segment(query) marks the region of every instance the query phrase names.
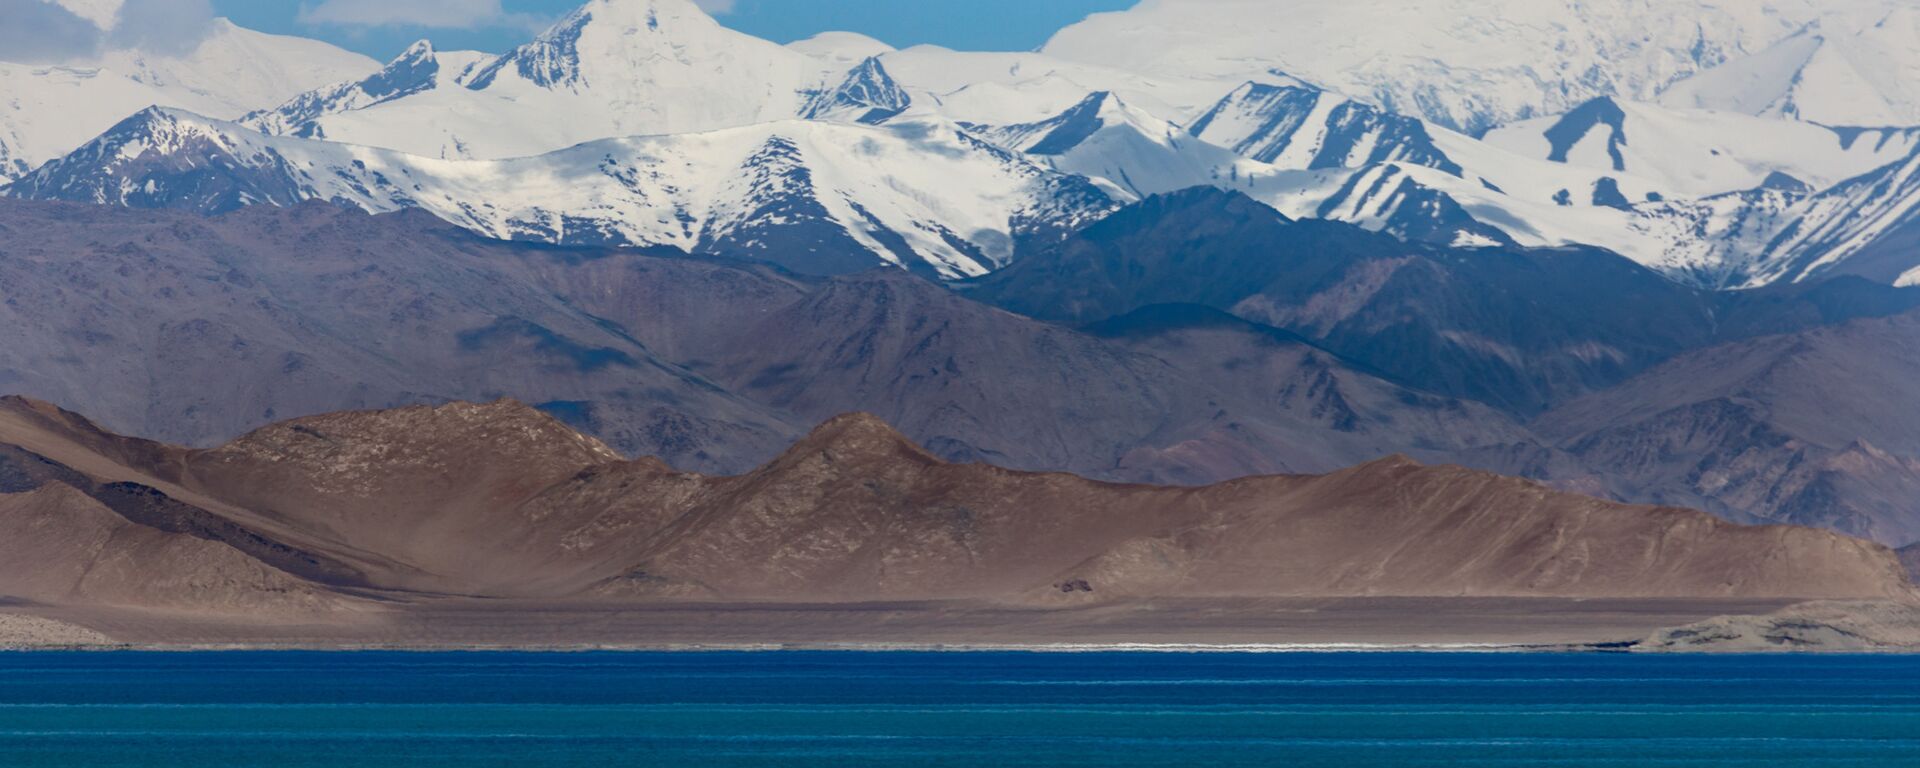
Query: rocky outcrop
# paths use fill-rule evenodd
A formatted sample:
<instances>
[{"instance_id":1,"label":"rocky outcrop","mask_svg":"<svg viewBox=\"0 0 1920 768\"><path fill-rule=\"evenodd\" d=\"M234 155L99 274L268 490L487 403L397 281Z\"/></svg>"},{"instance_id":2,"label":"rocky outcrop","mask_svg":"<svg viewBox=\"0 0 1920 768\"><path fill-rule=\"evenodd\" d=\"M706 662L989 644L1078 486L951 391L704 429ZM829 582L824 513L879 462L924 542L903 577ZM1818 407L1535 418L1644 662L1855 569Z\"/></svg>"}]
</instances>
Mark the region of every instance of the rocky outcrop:
<instances>
[{"instance_id":1,"label":"rocky outcrop","mask_svg":"<svg viewBox=\"0 0 1920 768\"><path fill-rule=\"evenodd\" d=\"M1920 646L1920 606L1905 602L1868 602L1826 601L1796 605L1771 614L1755 616L1724 616L1685 626L1664 630L1632 646L1637 650L1695 652L1825 651L1834 652L1908 652Z\"/></svg>"}]
</instances>

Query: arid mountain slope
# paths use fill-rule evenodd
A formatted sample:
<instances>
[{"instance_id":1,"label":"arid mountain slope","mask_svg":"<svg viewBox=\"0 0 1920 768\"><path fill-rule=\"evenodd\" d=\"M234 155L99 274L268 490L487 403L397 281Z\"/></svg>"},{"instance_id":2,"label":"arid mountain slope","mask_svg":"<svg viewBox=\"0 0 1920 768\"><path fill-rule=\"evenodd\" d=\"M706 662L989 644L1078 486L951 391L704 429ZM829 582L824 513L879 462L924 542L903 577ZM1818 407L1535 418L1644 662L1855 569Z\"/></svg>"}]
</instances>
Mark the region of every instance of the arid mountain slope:
<instances>
[{"instance_id":1,"label":"arid mountain slope","mask_svg":"<svg viewBox=\"0 0 1920 768\"><path fill-rule=\"evenodd\" d=\"M1612 389L1572 402L1540 418L1535 427L1599 472L1615 478L1625 498L1706 508L1737 519L1828 527L1898 546L1920 541L1920 388L1920 314L1861 320L1800 333L1763 337L1682 355Z\"/></svg>"},{"instance_id":2,"label":"arid mountain slope","mask_svg":"<svg viewBox=\"0 0 1920 768\"><path fill-rule=\"evenodd\" d=\"M602 434L628 452L664 455L695 469L734 468L764 460L805 428L661 360L618 327L574 307L553 292L505 273L501 262L518 262L519 246L479 239L418 212L376 217L319 203L288 209L260 208L218 218L0 200L0 285L7 286L0 319L10 338L0 349L0 391L74 404L116 429L178 442L207 444L281 418L335 410L514 396L536 403L593 402L604 423Z\"/></svg>"},{"instance_id":3,"label":"arid mountain slope","mask_svg":"<svg viewBox=\"0 0 1920 768\"><path fill-rule=\"evenodd\" d=\"M194 452L183 448L113 435L81 416L38 401L8 396L0 399L0 493L53 492L60 504L93 515L86 505L75 505L69 491L76 492L136 526L188 537L229 548L252 560L317 587L356 590L374 585L370 574L408 570L403 566L370 552L342 545L281 520L199 493L179 484L182 466ZM150 564L156 578L168 567L164 561Z\"/></svg>"},{"instance_id":4,"label":"arid mountain slope","mask_svg":"<svg viewBox=\"0 0 1920 768\"><path fill-rule=\"evenodd\" d=\"M955 597L1059 592L1054 598L1262 595L1550 595L1733 596L1805 591L1879 591L1901 575L1889 552L1839 535L1794 528L1739 528L1690 511L1622 507L1494 475L1391 458L1327 476L1251 478L1196 490L1106 485L1060 475L1034 475L937 461L870 416L849 416L826 424L772 465L715 487L723 503L708 503L682 534L641 563L648 579L691 584L728 596L874 599L934 593ZM1791 561L1825 576L1778 568Z\"/></svg>"},{"instance_id":5,"label":"arid mountain slope","mask_svg":"<svg viewBox=\"0 0 1920 768\"><path fill-rule=\"evenodd\" d=\"M1813 285L1711 296L1679 287L1605 253L1435 249L1329 222L1293 222L1247 198L1201 190L1148 200L1008 270L1031 279L950 289L894 270L812 279L763 264L633 249L567 248L484 240L419 213L372 216L319 204L251 208L222 217L0 200L0 325L13 333L0 350L0 390L66 402L117 430L205 447L283 418L341 410L510 397L534 404L628 456L655 455L684 470L744 473L771 459L812 425L844 412L873 412L940 457L1119 481L1200 484L1249 475L1326 472L1395 453L1537 479L1604 497L1704 508L1737 521L1788 520L1845 527L1898 545L1910 539L1851 524L1848 510L1778 516L1773 497L1724 483L1680 495L1655 495L1647 472L1691 472L1686 460L1649 469L1568 446L1568 432L1543 440L1523 420L1534 408L1593 391L1698 346L1900 312L1920 293L1844 278ZM1863 482L1808 485L1807 509L1845 504L1894 510L1914 495L1899 462L1909 430L1896 412L1843 439L1813 440L1832 452L1864 439L1856 456L1753 453L1753 474L1797 472L1835 459L1867 465ZM1008 305L1076 328L988 306L977 298ZM1611 284L1631 303L1603 298ZM1879 397L1854 389L1855 404Z\"/></svg>"},{"instance_id":6,"label":"arid mountain slope","mask_svg":"<svg viewBox=\"0 0 1920 768\"><path fill-rule=\"evenodd\" d=\"M1603 495L1606 487L1569 457L1541 443L1513 418L1480 402L1404 387L1294 334L1244 320L1223 311L1197 305L1152 305L1082 329L1115 345L1159 359L1213 390L1210 402L1235 402L1239 414L1282 415L1296 426L1281 445L1258 447L1260 455L1286 455L1291 452L1352 456L1345 466L1400 452L1424 461L1459 464L1506 474L1550 481L1559 486ZM1226 438L1247 433L1246 418L1213 418L1202 436L1160 449L1141 447L1123 459L1123 465L1207 466L1229 442Z\"/></svg>"},{"instance_id":7,"label":"arid mountain slope","mask_svg":"<svg viewBox=\"0 0 1920 768\"><path fill-rule=\"evenodd\" d=\"M1179 327L1145 322L1108 336L1071 330L970 301L936 285L895 270L835 278L801 297L712 335L704 359L684 363L739 394L815 423L852 411L873 412L943 458L1128 481L1199 483L1255 474L1328 471L1404 450L1437 460L1459 460L1487 446L1528 442L1524 429L1495 411L1407 390L1295 340L1265 359L1272 367L1235 370L1236 352Z\"/></svg>"},{"instance_id":8,"label":"arid mountain slope","mask_svg":"<svg viewBox=\"0 0 1920 768\"><path fill-rule=\"evenodd\" d=\"M1200 304L1311 339L1332 352L1417 389L1481 401L1524 418L1614 384L1681 352L1764 333L1783 333L1857 317L1886 315L1920 305L1920 289L1866 288L1851 280L1834 287L1786 287L1743 294L1720 294L1684 287L1613 253L1589 248L1446 247L1405 241L1324 220L1293 221L1246 196L1210 189L1194 189L1148 199L1089 226L1062 242L1033 249L1003 269L961 287L967 296L1031 316L1080 327L1156 304Z\"/></svg>"},{"instance_id":9,"label":"arid mountain slope","mask_svg":"<svg viewBox=\"0 0 1920 768\"><path fill-rule=\"evenodd\" d=\"M285 546L255 548L257 563L292 549L340 571L290 566L260 572L342 590L625 602L691 598L726 601L831 602L962 599L1044 606L1142 598L1398 596L1817 598L1901 598L1912 591L1894 552L1863 541L1809 528L1735 526L1694 511L1616 505L1486 473L1392 458L1328 475L1259 477L1200 488L1132 486L940 461L870 415L844 416L826 423L772 462L744 476L718 477L681 473L655 460L628 461L536 410L513 402L332 414L272 425L214 450L185 450L114 440L79 419L29 400L0 400L0 442L37 455L95 446L84 482L115 473L154 478L154 492ZM6 509L45 510L49 498L112 523L90 496L44 483ZM35 572L56 572L69 556L54 548ZM58 591L15 573L37 595Z\"/></svg>"},{"instance_id":10,"label":"arid mountain slope","mask_svg":"<svg viewBox=\"0 0 1920 768\"><path fill-rule=\"evenodd\" d=\"M1507 471L1519 465L1477 459L1490 445L1543 451L1510 419L1479 408L1475 419L1455 418L1453 402L1394 385L1321 349L1312 370L1273 370L1296 394L1275 398L1256 380L1150 342L1136 326L1126 339L1096 337L981 304L894 269L820 280L751 262L692 258L678 252L542 246L482 240L417 212L376 216L314 204L285 209L261 206L218 217L0 200L0 280L9 286L0 326L15 329L14 342L0 349L0 390L71 404L118 430L205 447L274 421L313 413L508 396L538 405L628 455L654 455L691 470L738 474L760 465L819 421L850 411L874 412L946 458L1131 481L1203 483L1252 474L1328 471L1395 452Z\"/></svg>"},{"instance_id":11,"label":"arid mountain slope","mask_svg":"<svg viewBox=\"0 0 1920 768\"><path fill-rule=\"evenodd\" d=\"M170 497L154 487L126 480L127 473L98 478L18 445L29 442L49 452L85 456L96 469L114 466L127 457L164 462L165 450L146 451L134 441L86 440L84 445L60 438L65 429L37 433L30 424L69 416L25 401L8 400L0 411L0 433L6 436L0 451L0 585L0 595L48 604L108 606L218 612L302 613L339 607L343 601L315 579L333 580L335 586L348 586L355 578L351 566L276 542L231 520Z\"/></svg>"}]
</instances>

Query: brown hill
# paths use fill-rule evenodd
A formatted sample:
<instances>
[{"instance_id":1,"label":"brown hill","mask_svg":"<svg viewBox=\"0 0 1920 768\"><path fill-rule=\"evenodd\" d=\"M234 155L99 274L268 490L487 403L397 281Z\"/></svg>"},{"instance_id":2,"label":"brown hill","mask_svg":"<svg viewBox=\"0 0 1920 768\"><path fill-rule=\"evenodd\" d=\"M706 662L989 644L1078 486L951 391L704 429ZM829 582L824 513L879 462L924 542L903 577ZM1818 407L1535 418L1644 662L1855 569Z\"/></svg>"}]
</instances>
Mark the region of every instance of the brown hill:
<instances>
[{"instance_id":1,"label":"brown hill","mask_svg":"<svg viewBox=\"0 0 1920 768\"><path fill-rule=\"evenodd\" d=\"M1894 553L1878 545L1811 528L1734 526L1693 511L1616 505L1497 475L1394 458L1327 475L1259 477L1196 489L1123 485L940 461L870 415L834 418L761 469L734 478L688 474L652 460L629 461L539 411L510 401L327 415L273 425L214 450L185 450L105 435L84 420L33 401L0 399L0 440L19 456L5 513L10 527L56 514L80 529L60 540L96 541L145 514L222 554L178 554L179 541L115 543L105 549L199 604L239 604L198 574L221 573L220 587L253 595L316 590L401 597L420 592L497 597L632 602L694 597L719 601L824 602L961 599L1043 606L1137 598L1401 596L1414 597L1902 598L1912 590ZM57 602L73 584L34 575L72 569L77 549L21 544L5 553L16 570L0 571L0 594ZM171 509L170 518L102 500L105 490L141 482L149 509ZM140 601L147 592L112 592L114 601Z\"/></svg>"},{"instance_id":2,"label":"brown hill","mask_svg":"<svg viewBox=\"0 0 1920 768\"><path fill-rule=\"evenodd\" d=\"M0 495L0 550L0 591L12 597L52 604L78 604L226 612L323 609L335 605L339 600L320 587L264 563L224 543L134 522L72 486L55 481L34 490Z\"/></svg>"},{"instance_id":3,"label":"brown hill","mask_svg":"<svg viewBox=\"0 0 1920 768\"><path fill-rule=\"evenodd\" d=\"M1038 475L938 462L871 417L849 416L830 422L771 465L745 477L720 481L678 534L651 552L641 564L649 579L697 586L720 596L756 599L872 600L916 596L1004 598L1053 590L1082 597L1395 595L1400 596L1802 596L1806 593L1906 590L1886 550L1835 534L1788 528L1740 528L1685 510L1623 507L1513 479L1451 467L1425 467L1397 457L1331 475L1254 478L1198 489L1108 485L1063 475Z\"/></svg>"}]
</instances>

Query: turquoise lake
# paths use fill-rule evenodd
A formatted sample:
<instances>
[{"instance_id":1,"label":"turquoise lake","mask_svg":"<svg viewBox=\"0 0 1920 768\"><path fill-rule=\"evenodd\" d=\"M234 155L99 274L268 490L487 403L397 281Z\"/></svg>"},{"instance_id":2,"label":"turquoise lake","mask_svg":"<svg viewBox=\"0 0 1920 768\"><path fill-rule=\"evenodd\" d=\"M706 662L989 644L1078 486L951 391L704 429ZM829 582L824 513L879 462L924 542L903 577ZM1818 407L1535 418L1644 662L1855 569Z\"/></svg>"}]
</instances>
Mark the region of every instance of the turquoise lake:
<instances>
[{"instance_id":1,"label":"turquoise lake","mask_svg":"<svg viewBox=\"0 0 1920 768\"><path fill-rule=\"evenodd\" d=\"M288 653L0 653L0 766L19 766L895 766L1920 766L1920 659L1891 656L1683 656L1506 654L822 653Z\"/></svg>"}]
</instances>

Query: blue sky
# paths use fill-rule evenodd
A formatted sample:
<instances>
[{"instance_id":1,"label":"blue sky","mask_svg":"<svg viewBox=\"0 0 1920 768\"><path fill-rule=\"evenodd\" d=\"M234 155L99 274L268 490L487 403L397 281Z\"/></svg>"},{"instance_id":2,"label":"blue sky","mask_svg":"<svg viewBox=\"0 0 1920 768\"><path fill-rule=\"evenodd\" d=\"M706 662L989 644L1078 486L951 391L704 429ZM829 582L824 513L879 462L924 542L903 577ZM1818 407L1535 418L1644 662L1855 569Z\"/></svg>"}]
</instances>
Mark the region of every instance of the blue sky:
<instances>
[{"instance_id":1,"label":"blue sky","mask_svg":"<svg viewBox=\"0 0 1920 768\"><path fill-rule=\"evenodd\" d=\"M1094 12L1130 8L1136 0L697 0L729 26L782 43L838 28L865 33L897 46L930 43L969 50L1027 50L1042 44L1053 32ZM385 60L419 38L432 38L441 49L505 50L531 37L532 30L574 8L581 0L213 0L214 10L245 26L265 31L314 37Z\"/></svg>"}]
</instances>

